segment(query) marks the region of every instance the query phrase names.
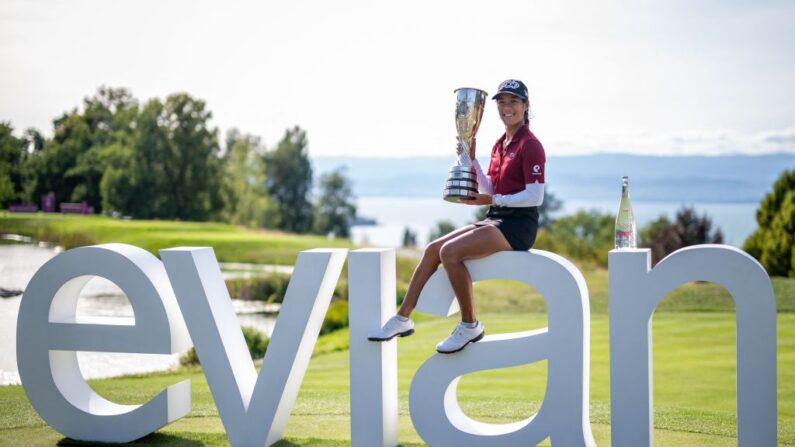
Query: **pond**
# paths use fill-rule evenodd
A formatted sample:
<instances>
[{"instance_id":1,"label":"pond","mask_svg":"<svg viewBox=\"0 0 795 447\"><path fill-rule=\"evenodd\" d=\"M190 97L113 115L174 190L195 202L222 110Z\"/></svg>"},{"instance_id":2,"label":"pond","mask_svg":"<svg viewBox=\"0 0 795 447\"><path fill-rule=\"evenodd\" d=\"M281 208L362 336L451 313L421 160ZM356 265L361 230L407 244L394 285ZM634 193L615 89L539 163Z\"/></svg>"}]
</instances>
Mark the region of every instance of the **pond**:
<instances>
[{"instance_id":1,"label":"pond","mask_svg":"<svg viewBox=\"0 0 795 447\"><path fill-rule=\"evenodd\" d=\"M169 355L79 352L78 357L81 370L86 378L99 378L166 370L178 365L181 353ZM10 290L24 290L35 272L46 262L58 253L61 249L27 243L0 244L0 288ZM134 319L132 308L123 292L112 282L99 278L93 278L84 288L78 301L78 316L87 316L120 319ZM0 385L20 384L16 362L16 324L19 307L22 296L0 299L0 381ZM276 318L273 307L257 301L245 301L232 299L241 326L250 326L271 336ZM230 264L230 270L224 272L225 277L241 277L241 271L246 273L272 270L289 272L290 268L282 266L265 266L245 264Z\"/></svg>"}]
</instances>

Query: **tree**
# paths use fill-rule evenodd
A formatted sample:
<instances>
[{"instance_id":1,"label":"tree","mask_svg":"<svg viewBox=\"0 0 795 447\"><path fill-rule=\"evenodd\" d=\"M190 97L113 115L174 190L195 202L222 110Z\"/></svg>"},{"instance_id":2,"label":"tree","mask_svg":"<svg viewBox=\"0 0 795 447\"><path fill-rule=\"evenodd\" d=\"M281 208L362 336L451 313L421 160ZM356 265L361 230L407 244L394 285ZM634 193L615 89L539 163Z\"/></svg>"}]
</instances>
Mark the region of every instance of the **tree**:
<instances>
[{"instance_id":1,"label":"tree","mask_svg":"<svg viewBox=\"0 0 795 447\"><path fill-rule=\"evenodd\" d=\"M705 214L699 216L693 207L682 207L677 213L674 223L669 222L666 216L662 216L640 231L641 245L646 245L652 250L652 264L654 265L669 254L681 248L698 244L713 243L722 243L724 238L719 228L712 232L712 220Z\"/></svg>"},{"instance_id":2,"label":"tree","mask_svg":"<svg viewBox=\"0 0 795 447\"><path fill-rule=\"evenodd\" d=\"M314 232L321 234L332 234L337 237L349 238L351 225L356 216L356 209L350 181L344 174L344 169L340 168L321 176L319 183L320 195L315 205L314 226Z\"/></svg>"},{"instance_id":3,"label":"tree","mask_svg":"<svg viewBox=\"0 0 795 447\"><path fill-rule=\"evenodd\" d=\"M128 146L133 134L134 122L138 112L138 104L127 89L100 87L95 95L83 100L83 113L75 109L65 113L53 121L54 137L46 141L39 132L29 128L24 137L28 155L25 165L25 198L30 201L38 201L41 196L52 191L58 202L73 201L86 201L100 211L104 203L101 193L102 178L110 165L105 156L108 146L119 145Z\"/></svg>"},{"instance_id":4,"label":"tree","mask_svg":"<svg viewBox=\"0 0 795 447\"><path fill-rule=\"evenodd\" d=\"M150 100L142 107L127 89L102 87L92 96L84 99L82 112L75 109L65 113L53 121L54 137L46 141L36 130L28 130L23 138L25 161L21 174L24 179L24 189L20 194L27 200L37 202L42 195L53 191L57 202L86 201L98 210L119 212L137 217L191 220L206 220L219 217L223 206L222 185L222 167L216 129L209 126L211 115L203 102L183 93L171 95L163 102L157 99Z\"/></svg>"},{"instance_id":5,"label":"tree","mask_svg":"<svg viewBox=\"0 0 795 447\"><path fill-rule=\"evenodd\" d=\"M102 156L105 160L106 166L100 184L100 194L102 198L102 207L105 212L116 212L128 214L135 214L136 191L135 186L135 174L133 170L133 149L127 146L114 144L103 148Z\"/></svg>"},{"instance_id":6,"label":"tree","mask_svg":"<svg viewBox=\"0 0 795 447\"><path fill-rule=\"evenodd\" d=\"M223 191L225 203L224 207L223 218L230 223L244 225L251 227L272 227L278 224L278 214L273 203L268 196L265 184L265 165L261 155L265 152L259 138L249 135L243 135L234 128L227 132L226 149L223 159Z\"/></svg>"},{"instance_id":7,"label":"tree","mask_svg":"<svg viewBox=\"0 0 795 447\"><path fill-rule=\"evenodd\" d=\"M446 220L436 222L436 228L432 229L432 230L429 236L429 242L437 239L448 234L456 229L455 225L451 222Z\"/></svg>"},{"instance_id":8,"label":"tree","mask_svg":"<svg viewBox=\"0 0 795 447\"><path fill-rule=\"evenodd\" d=\"M795 277L795 170L786 170L774 183L773 190L763 198L757 211L756 216L758 227L744 243L743 249L756 258L763 265L770 275Z\"/></svg>"},{"instance_id":9,"label":"tree","mask_svg":"<svg viewBox=\"0 0 795 447\"><path fill-rule=\"evenodd\" d=\"M166 150L158 154L156 159L161 165L163 176L160 180L162 188L161 192L168 198L162 205L163 217L187 220L207 220L217 215L223 204L220 192L220 161L218 157L220 150L217 139L217 129L208 127L213 114L205 108L205 102L194 98L185 93L169 95L157 119L161 131L157 134L166 138L163 144Z\"/></svg>"},{"instance_id":10,"label":"tree","mask_svg":"<svg viewBox=\"0 0 795 447\"><path fill-rule=\"evenodd\" d=\"M157 218L199 221L212 219L220 214L222 207L220 150L217 138L217 129L208 127L212 114L205 107L205 103L184 93L170 95L165 102L153 98L145 104L137 119L129 158L119 157L131 166L120 168L104 186L105 191L117 193L112 201L118 211L141 218Z\"/></svg>"},{"instance_id":11,"label":"tree","mask_svg":"<svg viewBox=\"0 0 795 447\"><path fill-rule=\"evenodd\" d=\"M122 88L112 88L101 86L93 97L85 98L83 102L83 111L81 118L90 131L90 137L87 143L91 145L80 153L75 160L75 165L66 171L66 176L78 180L70 196L70 201L76 202L85 201L91 204L100 211L105 202L101 193L102 178L110 168L120 169L115 163L119 147L130 148L133 139L135 122L138 115L138 103L129 90Z\"/></svg>"},{"instance_id":12,"label":"tree","mask_svg":"<svg viewBox=\"0 0 795 447\"><path fill-rule=\"evenodd\" d=\"M26 155L26 144L24 139L18 138L13 135L13 129L9 123L4 122L0 122L0 208L6 207L10 204L21 199L23 195L23 177L24 173L22 168Z\"/></svg>"},{"instance_id":13,"label":"tree","mask_svg":"<svg viewBox=\"0 0 795 447\"><path fill-rule=\"evenodd\" d=\"M563 205L562 200L558 199L547 187L544 196L543 204L539 208L539 228L550 228L554 221L553 214L561 209Z\"/></svg>"},{"instance_id":14,"label":"tree","mask_svg":"<svg viewBox=\"0 0 795 447\"><path fill-rule=\"evenodd\" d=\"M312 169L308 158L306 133L297 126L286 131L284 136L275 149L265 154L264 158L266 169L266 187L279 212L280 220L277 228L288 231L299 233L308 232L312 227L312 207L309 201L309 195L312 183Z\"/></svg>"},{"instance_id":15,"label":"tree","mask_svg":"<svg viewBox=\"0 0 795 447\"><path fill-rule=\"evenodd\" d=\"M402 238L402 246L409 248L417 246L417 234L408 227L405 227Z\"/></svg>"},{"instance_id":16,"label":"tree","mask_svg":"<svg viewBox=\"0 0 795 447\"><path fill-rule=\"evenodd\" d=\"M55 194L56 202L71 202L75 188L81 183L81 176L66 174L76 166L78 158L92 147L92 132L88 125L76 109L62 115L53 121L54 129L53 139L47 140L41 152L30 158L30 172L35 179L33 182L34 186L31 190L31 199L38 201L42 195L51 192Z\"/></svg>"}]
</instances>

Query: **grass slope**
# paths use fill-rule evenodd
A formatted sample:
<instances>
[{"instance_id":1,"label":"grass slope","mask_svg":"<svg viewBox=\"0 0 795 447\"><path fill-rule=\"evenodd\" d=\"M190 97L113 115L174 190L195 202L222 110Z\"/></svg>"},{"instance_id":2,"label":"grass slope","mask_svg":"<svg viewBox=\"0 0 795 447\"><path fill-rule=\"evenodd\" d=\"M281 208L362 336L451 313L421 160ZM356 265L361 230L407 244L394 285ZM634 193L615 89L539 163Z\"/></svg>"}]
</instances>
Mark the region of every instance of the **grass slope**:
<instances>
[{"instance_id":1,"label":"grass slope","mask_svg":"<svg viewBox=\"0 0 795 447\"><path fill-rule=\"evenodd\" d=\"M159 249L180 246L212 246L219 261L228 261L273 264L293 264L299 251L321 247L351 247L350 240L333 240L319 236L292 234L267 230L254 230L220 223L159 221L155 220L122 220L99 216L64 215L58 214L19 214L0 211L0 233L9 233L30 236L37 240L53 242L66 248L99 243L117 242L131 244L145 249L157 255Z\"/></svg>"}]
</instances>

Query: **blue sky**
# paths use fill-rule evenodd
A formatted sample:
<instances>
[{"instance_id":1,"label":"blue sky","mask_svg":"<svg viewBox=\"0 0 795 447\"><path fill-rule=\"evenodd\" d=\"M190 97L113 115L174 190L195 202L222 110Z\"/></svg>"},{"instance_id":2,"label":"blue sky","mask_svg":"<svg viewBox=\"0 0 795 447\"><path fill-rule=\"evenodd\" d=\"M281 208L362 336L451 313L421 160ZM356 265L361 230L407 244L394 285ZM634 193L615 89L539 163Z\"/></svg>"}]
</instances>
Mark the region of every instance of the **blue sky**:
<instances>
[{"instance_id":1,"label":"blue sky","mask_svg":"<svg viewBox=\"0 0 795 447\"><path fill-rule=\"evenodd\" d=\"M185 91L206 101L220 130L236 127L274 144L287 127L297 124L308 129L311 155L407 156L452 154L455 137L453 89L469 85L493 92L503 79L516 76L529 85L534 118L532 127L551 155L609 152L648 154L706 154L795 152L795 25L795 2L789 1L543 1L274 1L35 1L4 0L0 7L0 118L20 130L32 126L51 133L51 119L78 105L100 85L128 87L139 100ZM487 110L478 136L489 145L503 131L492 105Z\"/></svg>"}]
</instances>

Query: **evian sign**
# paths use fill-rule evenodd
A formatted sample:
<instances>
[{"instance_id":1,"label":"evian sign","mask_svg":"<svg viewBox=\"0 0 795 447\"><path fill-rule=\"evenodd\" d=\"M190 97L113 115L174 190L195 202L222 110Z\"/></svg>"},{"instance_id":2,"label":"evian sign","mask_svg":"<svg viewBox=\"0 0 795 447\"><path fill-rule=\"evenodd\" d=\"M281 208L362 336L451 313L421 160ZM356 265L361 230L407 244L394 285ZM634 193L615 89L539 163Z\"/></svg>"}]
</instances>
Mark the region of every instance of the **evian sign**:
<instances>
[{"instance_id":1,"label":"evian sign","mask_svg":"<svg viewBox=\"0 0 795 447\"><path fill-rule=\"evenodd\" d=\"M177 382L143 405L120 405L105 399L90 389L80 371L75 351L171 354L194 345L232 446L268 446L281 439L346 256L349 261L351 432L353 446L396 446L398 442L397 349L395 342L371 343L365 337L395 311L395 255L392 249L338 250L323 249L300 252L260 374L255 371L216 260L211 248L175 248L160 251L162 261L136 246L109 244L74 249L56 256L35 274L20 304L17 345L19 374L30 402L43 419L62 434L78 440L126 442L140 438L189 413L191 405L189 381ZM548 252L533 250L526 252L503 252L467 263L473 280L506 279L524 282L538 288L548 308L548 328L488 336L457 355L433 355L418 370L411 384L409 403L413 423L420 436L431 446L528 446L549 438L553 446L595 446L589 423L589 305L584 276L566 259ZM738 446L775 446L777 441L776 358L776 309L770 281L764 269L746 253L729 246L705 245L679 250L651 269L649 250L612 251L609 256L610 378L612 446L620 447L652 446L653 418L651 316L662 297L682 283L700 280L714 282L728 289L736 304ZM512 424L488 424L471 419L459 408L456 393L459 377L476 371L515 366L543 360L548 361L547 392L537 415ZM134 325L108 325L76 318L78 292L94 275L111 280L125 292L136 316ZM459 310L445 273L439 269L424 288L418 311L449 316Z\"/></svg>"}]
</instances>

